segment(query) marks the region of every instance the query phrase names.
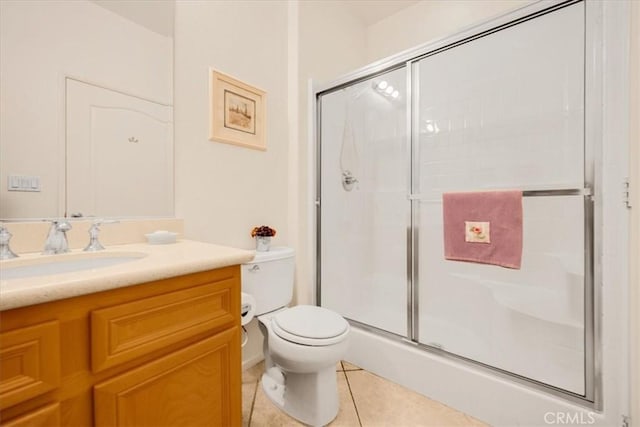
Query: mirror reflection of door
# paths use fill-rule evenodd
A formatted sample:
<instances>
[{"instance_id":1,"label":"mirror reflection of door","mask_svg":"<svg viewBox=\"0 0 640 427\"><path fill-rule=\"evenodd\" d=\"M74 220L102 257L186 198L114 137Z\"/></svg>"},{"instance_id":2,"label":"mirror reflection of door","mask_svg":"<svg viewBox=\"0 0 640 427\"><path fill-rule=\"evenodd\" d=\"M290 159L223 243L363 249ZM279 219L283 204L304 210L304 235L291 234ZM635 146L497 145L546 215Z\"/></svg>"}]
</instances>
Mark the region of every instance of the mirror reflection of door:
<instances>
[{"instance_id":1,"label":"mirror reflection of door","mask_svg":"<svg viewBox=\"0 0 640 427\"><path fill-rule=\"evenodd\" d=\"M67 107L66 134L67 171L66 184L67 215L99 216L110 217L173 216L173 178L172 107L123 93L71 79L66 80L66 103Z\"/></svg>"},{"instance_id":2,"label":"mirror reflection of door","mask_svg":"<svg viewBox=\"0 0 640 427\"><path fill-rule=\"evenodd\" d=\"M66 76L169 105L173 103L173 41L174 1L50 0L0 1L0 220L25 220L63 217L66 211L66 172ZM153 217L164 216L164 212L153 213ZM127 212L118 212L119 217L127 216Z\"/></svg>"}]
</instances>

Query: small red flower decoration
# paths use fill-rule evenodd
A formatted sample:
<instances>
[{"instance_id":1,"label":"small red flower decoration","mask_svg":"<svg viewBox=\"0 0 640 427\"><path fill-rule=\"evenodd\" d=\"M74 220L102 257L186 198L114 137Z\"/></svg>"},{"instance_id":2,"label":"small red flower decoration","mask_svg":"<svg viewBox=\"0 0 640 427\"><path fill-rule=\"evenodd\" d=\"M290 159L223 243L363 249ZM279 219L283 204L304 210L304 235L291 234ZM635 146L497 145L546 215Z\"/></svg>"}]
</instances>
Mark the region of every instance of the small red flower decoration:
<instances>
[{"instance_id":1,"label":"small red flower decoration","mask_svg":"<svg viewBox=\"0 0 640 427\"><path fill-rule=\"evenodd\" d=\"M251 232L251 237L257 237L255 236L266 237L272 237L276 235L276 230L268 226L262 225L264 226L254 227Z\"/></svg>"},{"instance_id":2,"label":"small red flower decoration","mask_svg":"<svg viewBox=\"0 0 640 427\"><path fill-rule=\"evenodd\" d=\"M485 236L484 232L483 227L477 226L471 226L469 229L469 231L475 235L478 239L485 239L486 236Z\"/></svg>"}]
</instances>

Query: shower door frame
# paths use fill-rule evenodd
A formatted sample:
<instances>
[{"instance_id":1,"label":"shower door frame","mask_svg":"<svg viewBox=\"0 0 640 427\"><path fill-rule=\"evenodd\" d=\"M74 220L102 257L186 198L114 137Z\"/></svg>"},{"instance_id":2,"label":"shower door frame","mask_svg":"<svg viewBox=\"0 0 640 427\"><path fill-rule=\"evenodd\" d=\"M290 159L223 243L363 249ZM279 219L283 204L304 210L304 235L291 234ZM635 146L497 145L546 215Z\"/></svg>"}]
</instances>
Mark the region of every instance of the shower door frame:
<instances>
[{"instance_id":1,"label":"shower door frame","mask_svg":"<svg viewBox=\"0 0 640 427\"><path fill-rule=\"evenodd\" d=\"M407 197L410 203L407 237L407 335L402 336L350 319L349 322L361 328L394 340L400 341L447 359L474 367L562 398L582 406L598 410L602 410L601 341L601 295L600 291L602 280L601 268L593 262L595 256L601 257L602 251L600 239L594 234L596 229L601 229L601 211L595 209L595 200L601 198L601 190L596 177L601 175L598 170L595 153L601 151L602 113L599 106L603 97L602 70L603 52L599 37L602 30L602 11L598 6L584 0L553 0L531 4L473 26L468 27L453 35L397 54L364 67L314 90L316 163L315 185L316 229L316 304L321 305L321 148L322 96L397 69L405 68L407 101L406 110L406 134L408 172ZM414 193L418 170L413 150L414 146L415 107L417 100L413 88L414 75L412 66L425 58L521 23L578 3L584 3L584 117L584 188L551 190L554 195L584 195L584 340L585 394L581 395L428 345L418 342L418 282L419 276L417 259L419 230L417 214L420 196ZM547 190L531 191L532 195L547 195Z\"/></svg>"}]
</instances>

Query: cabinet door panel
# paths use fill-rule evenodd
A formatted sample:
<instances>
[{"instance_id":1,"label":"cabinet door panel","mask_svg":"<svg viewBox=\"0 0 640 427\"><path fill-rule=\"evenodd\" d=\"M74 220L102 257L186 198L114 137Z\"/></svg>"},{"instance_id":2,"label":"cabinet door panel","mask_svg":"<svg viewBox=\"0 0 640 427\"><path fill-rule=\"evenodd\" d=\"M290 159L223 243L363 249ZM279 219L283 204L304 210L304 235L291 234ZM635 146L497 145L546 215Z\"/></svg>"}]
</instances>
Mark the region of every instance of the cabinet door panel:
<instances>
[{"instance_id":1,"label":"cabinet door panel","mask_svg":"<svg viewBox=\"0 0 640 427\"><path fill-rule=\"evenodd\" d=\"M54 321L33 326L17 329L0 334L0 410L9 407L49 391L59 386L60 378L59 322Z\"/></svg>"},{"instance_id":2,"label":"cabinet door panel","mask_svg":"<svg viewBox=\"0 0 640 427\"><path fill-rule=\"evenodd\" d=\"M60 407L59 403L55 403L29 413L2 424L2 427L43 427L60 426Z\"/></svg>"},{"instance_id":3,"label":"cabinet door panel","mask_svg":"<svg viewBox=\"0 0 640 427\"><path fill-rule=\"evenodd\" d=\"M210 330L233 324L237 310L233 297L233 290L236 285L235 280L225 280L196 287L93 311L91 315L92 341L92 371L98 372L185 339Z\"/></svg>"},{"instance_id":4,"label":"cabinet door panel","mask_svg":"<svg viewBox=\"0 0 640 427\"><path fill-rule=\"evenodd\" d=\"M228 330L100 384L94 387L95 420L96 426L206 426L241 425L240 335L238 326Z\"/></svg>"}]
</instances>

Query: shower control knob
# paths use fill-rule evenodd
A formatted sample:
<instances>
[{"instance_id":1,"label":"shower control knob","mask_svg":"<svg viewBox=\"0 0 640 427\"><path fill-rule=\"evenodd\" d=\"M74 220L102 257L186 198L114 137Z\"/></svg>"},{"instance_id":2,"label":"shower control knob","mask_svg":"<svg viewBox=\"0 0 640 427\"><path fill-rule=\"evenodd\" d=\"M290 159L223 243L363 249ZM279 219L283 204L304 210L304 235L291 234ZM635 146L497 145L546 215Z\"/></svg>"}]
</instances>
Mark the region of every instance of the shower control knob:
<instances>
[{"instance_id":1,"label":"shower control knob","mask_svg":"<svg viewBox=\"0 0 640 427\"><path fill-rule=\"evenodd\" d=\"M345 170L342 174L342 182L343 188L347 191L351 191L355 185L358 181L349 170Z\"/></svg>"}]
</instances>

